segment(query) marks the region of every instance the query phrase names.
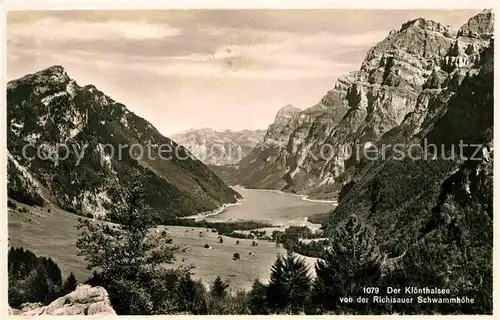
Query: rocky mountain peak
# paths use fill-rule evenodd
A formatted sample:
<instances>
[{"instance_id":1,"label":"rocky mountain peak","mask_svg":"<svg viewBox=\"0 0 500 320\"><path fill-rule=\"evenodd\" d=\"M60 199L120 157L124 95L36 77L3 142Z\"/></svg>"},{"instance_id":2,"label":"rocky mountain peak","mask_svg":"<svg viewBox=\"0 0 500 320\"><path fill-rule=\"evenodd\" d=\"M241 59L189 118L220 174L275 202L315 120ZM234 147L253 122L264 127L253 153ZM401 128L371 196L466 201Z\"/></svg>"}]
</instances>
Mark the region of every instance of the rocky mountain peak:
<instances>
[{"instance_id":1,"label":"rocky mountain peak","mask_svg":"<svg viewBox=\"0 0 500 320\"><path fill-rule=\"evenodd\" d=\"M44 84L52 87L56 86L59 90L62 86L66 86L71 80L63 66L57 65L52 66L34 73L35 74L29 74L23 77L9 82L6 89L16 88L19 84L43 86Z\"/></svg>"},{"instance_id":2,"label":"rocky mountain peak","mask_svg":"<svg viewBox=\"0 0 500 320\"><path fill-rule=\"evenodd\" d=\"M418 18L409 21L403 24L399 31L400 32L404 31L409 28L418 28L426 30L431 31L437 32L445 34L452 34L453 30L450 26L444 25L438 22L431 20L423 18Z\"/></svg>"},{"instance_id":3,"label":"rocky mountain peak","mask_svg":"<svg viewBox=\"0 0 500 320\"><path fill-rule=\"evenodd\" d=\"M277 113L275 118L275 122L284 120L288 120L292 117L297 114L302 110L298 108L297 108L290 104L288 104L280 109Z\"/></svg>"},{"instance_id":4,"label":"rocky mountain peak","mask_svg":"<svg viewBox=\"0 0 500 320\"><path fill-rule=\"evenodd\" d=\"M439 100L456 93L465 78L477 73L480 66L482 52L489 46L489 39L459 36L451 27L431 20L417 18L403 24L398 31L391 31L388 36L369 50L360 69L340 77L333 88L313 107L303 110L296 117L292 116L279 121L282 112L278 113L277 118L268 130L265 141L278 142L280 146L286 146L286 152L273 152L267 150L240 164L240 171L245 172L247 179L241 184L259 188L276 188L296 191L313 189L320 184L325 191L330 184L333 190L336 186L345 182L338 177L352 164L346 161L345 146L363 142L377 141L388 132L400 126L407 117L414 112L419 115L407 132L418 132L429 110L439 108L445 103ZM493 18L491 11L485 11L468 20L467 27L472 30L487 30ZM332 146L334 156L330 159L318 160L310 155L310 151L319 153L326 142ZM267 170L274 173L271 178L258 174L252 175L264 162ZM445 90L449 90L448 94L441 94Z\"/></svg>"},{"instance_id":5,"label":"rocky mountain peak","mask_svg":"<svg viewBox=\"0 0 500 320\"><path fill-rule=\"evenodd\" d=\"M478 37L482 35L487 37L491 37L494 32L494 14L491 9L486 9L470 18L460 29L458 34L461 36Z\"/></svg>"},{"instance_id":6,"label":"rocky mountain peak","mask_svg":"<svg viewBox=\"0 0 500 320\"><path fill-rule=\"evenodd\" d=\"M63 67L53 66L8 83L7 98L7 144L9 153L8 172L8 196L23 202L41 204L48 202L75 213L97 217L106 216L112 208L109 190L126 186L131 176L138 174L144 181L150 201L148 205L156 209L158 220L213 210L225 203L237 201L238 195L226 185L209 169L199 161L190 157L190 153L159 133L151 123L129 111L126 106L112 99L92 85L80 86L68 76ZM23 155L22 148L27 144L45 148L48 157L34 157L34 147L28 157ZM142 144L144 152L152 155L136 157L130 146L138 143ZM147 151L147 144L167 146L171 152L162 152L161 158L155 149ZM61 145L68 147L68 157L62 162L59 158ZM115 151L125 147L119 154Z\"/></svg>"}]
</instances>

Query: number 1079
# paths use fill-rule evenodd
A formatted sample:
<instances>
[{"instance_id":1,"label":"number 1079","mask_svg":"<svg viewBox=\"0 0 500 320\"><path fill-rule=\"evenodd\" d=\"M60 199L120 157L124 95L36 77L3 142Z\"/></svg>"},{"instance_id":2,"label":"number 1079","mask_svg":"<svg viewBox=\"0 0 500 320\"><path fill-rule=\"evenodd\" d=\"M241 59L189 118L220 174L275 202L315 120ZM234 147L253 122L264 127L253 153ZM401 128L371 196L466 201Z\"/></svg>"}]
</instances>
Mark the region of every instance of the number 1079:
<instances>
[{"instance_id":1,"label":"number 1079","mask_svg":"<svg viewBox=\"0 0 500 320\"><path fill-rule=\"evenodd\" d=\"M366 294L378 294L379 292L379 288L377 287L363 287L363 293Z\"/></svg>"}]
</instances>

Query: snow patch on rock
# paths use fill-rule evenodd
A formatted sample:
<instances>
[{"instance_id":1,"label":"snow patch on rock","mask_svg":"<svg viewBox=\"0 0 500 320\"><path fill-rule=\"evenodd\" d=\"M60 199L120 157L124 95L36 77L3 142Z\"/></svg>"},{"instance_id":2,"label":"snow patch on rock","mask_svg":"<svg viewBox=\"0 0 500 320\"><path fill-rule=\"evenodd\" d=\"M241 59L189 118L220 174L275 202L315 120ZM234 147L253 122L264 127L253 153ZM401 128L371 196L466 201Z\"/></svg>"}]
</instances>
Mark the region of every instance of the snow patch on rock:
<instances>
[{"instance_id":1,"label":"snow patch on rock","mask_svg":"<svg viewBox=\"0 0 500 320\"><path fill-rule=\"evenodd\" d=\"M60 96L63 96L68 94L68 92L66 91L62 91L45 97L40 101L46 106L48 106L52 100Z\"/></svg>"},{"instance_id":2,"label":"snow patch on rock","mask_svg":"<svg viewBox=\"0 0 500 320\"><path fill-rule=\"evenodd\" d=\"M30 133L32 134L28 134L25 138L25 140L31 144L36 144L39 138L40 140L41 134L39 133Z\"/></svg>"},{"instance_id":3,"label":"snow patch on rock","mask_svg":"<svg viewBox=\"0 0 500 320\"><path fill-rule=\"evenodd\" d=\"M80 195L80 201L79 203L77 198L73 198L72 204L76 206L80 203L81 209L82 213L86 214L90 213L96 218L105 217L108 211L105 206L111 204L111 200L107 194L108 193L104 190L94 193L87 190Z\"/></svg>"},{"instance_id":4,"label":"snow patch on rock","mask_svg":"<svg viewBox=\"0 0 500 320\"><path fill-rule=\"evenodd\" d=\"M12 122L11 125L11 130L15 135L19 136L24 126L24 123L18 123Z\"/></svg>"},{"instance_id":5,"label":"snow patch on rock","mask_svg":"<svg viewBox=\"0 0 500 320\"><path fill-rule=\"evenodd\" d=\"M42 187L40 184L25 167L18 162L10 152L8 152L8 160L10 160L21 174L22 178L25 182L25 186L24 187L30 191L39 195L45 200L48 201L43 195L41 191Z\"/></svg>"}]
</instances>

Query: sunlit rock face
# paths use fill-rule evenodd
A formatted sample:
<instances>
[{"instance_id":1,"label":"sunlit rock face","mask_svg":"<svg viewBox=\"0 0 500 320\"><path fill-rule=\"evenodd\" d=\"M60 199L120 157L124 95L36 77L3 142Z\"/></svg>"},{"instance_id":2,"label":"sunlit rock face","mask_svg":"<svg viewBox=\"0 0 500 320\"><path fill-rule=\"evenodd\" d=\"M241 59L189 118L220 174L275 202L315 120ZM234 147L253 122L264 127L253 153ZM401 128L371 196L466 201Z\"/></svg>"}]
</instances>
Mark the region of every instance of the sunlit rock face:
<instances>
[{"instance_id":1,"label":"sunlit rock face","mask_svg":"<svg viewBox=\"0 0 500 320\"><path fill-rule=\"evenodd\" d=\"M219 131L207 128L201 129L191 129L181 133L176 134L171 137L176 143L185 147L197 158L207 165L221 166L228 165L235 165L244 157L250 153L257 144L261 142L266 132L265 130L251 130L233 131L229 130Z\"/></svg>"},{"instance_id":2,"label":"sunlit rock face","mask_svg":"<svg viewBox=\"0 0 500 320\"><path fill-rule=\"evenodd\" d=\"M253 151L240 164L239 182L247 187L281 189L288 191L312 194L321 197L329 197L340 190L350 179L357 157L353 157L358 150L383 141L391 143L391 136L400 140L408 140L423 127L428 127L442 115L442 107L447 100L454 95L464 79L477 74L482 52L489 46L493 30L493 14L489 11L485 11L473 17L458 31L434 21L419 18L403 24L400 29L391 31L387 37L369 50L359 70L340 77L330 91L314 106L298 113L289 119L278 137L276 127L283 127L281 121L270 126L266 136L272 136L279 145L268 143ZM396 136L393 131L400 132Z\"/></svg>"},{"instance_id":3,"label":"sunlit rock face","mask_svg":"<svg viewBox=\"0 0 500 320\"><path fill-rule=\"evenodd\" d=\"M349 179L339 194L339 205L329 215L325 233L335 235L337 229L354 219L370 232L369 240L377 253L382 273L389 278L388 283L395 281L416 286L430 286L442 284L452 291L475 296L475 307L459 306L453 309L454 313L491 314L493 305L493 183L494 43L489 41L487 34L469 36L467 32L457 38L445 58L463 56L466 65L456 64L450 67L453 71L444 71L442 81L431 79L434 84L439 82L440 86L430 85L420 93L414 109L408 113L400 124L384 134L377 145L399 143L406 155L413 153L416 157L391 158L361 161L353 166ZM474 30L489 30L470 22L466 26L474 26ZM480 17L473 17L473 21L489 22ZM466 53L469 44L473 44L475 50ZM487 11L479 16L491 16ZM425 151L430 152L430 157L426 156ZM459 145L465 146L460 152Z\"/></svg>"},{"instance_id":4,"label":"sunlit rock face","mask_svg":"<svg viewBox=\"0 0 500 320\"><path fill-rule=\"evenodd\" d=\"M112 307L106 290L102 287L97 286L93 287L89 285L79 285L74 291L57 299L46 306L41 306L37 304L26 304L17 314L25 316L44 315L80 315L103 316L116 315L116 313Z\"/></svg>"}]
</instances>

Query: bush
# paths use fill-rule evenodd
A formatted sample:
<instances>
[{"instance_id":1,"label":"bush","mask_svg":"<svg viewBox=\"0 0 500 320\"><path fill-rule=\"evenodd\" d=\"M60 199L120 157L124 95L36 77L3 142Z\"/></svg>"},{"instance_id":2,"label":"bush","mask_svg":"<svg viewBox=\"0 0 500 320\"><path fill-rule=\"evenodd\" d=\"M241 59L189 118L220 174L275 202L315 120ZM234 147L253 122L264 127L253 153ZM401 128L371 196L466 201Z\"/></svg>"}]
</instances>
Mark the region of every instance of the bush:
<instances>
[{"instance_id":1,"label":"bush","mask_svg":"<svg viewBox=\"0 0 500 320\"><path fill-rule=\"evenodd\" d=\"M10 200L7 201L8 208L16 209L17 208L17 204Z\"/></svg>"},{"instance_id":2,"label":"bush","mask_svg":"<svg viewBox=\"0 0 500 320\"><path fill-rule=\"evenodd\" d=\"M29 211L27 208L23 207L19 207L18 211L21 213L28 213Z\"/></svg>"},{"instance_id":3,"label":"bush","mask_svg":"<svg viewBox=\"0 0 500 320\"><path fill-rule=\"evenodd\" d=\"M207 244L205 244L204 247L205 248L207 249L211 247Z\"/></svg>"},{"instance_id":4,"label":"bush","mask_svg":"<svg viewBox=\"0 0 500 320\"><path fill-rule=\"evenodd\" d=\"M256 241L252 241L252 244L250 244L254 247L258 246L258 243Z\"/></svg>"},{"instance_id":5,"label":"bush","mask_svg":"<svg viewBox=\"0 0 500 320\"><path fill-rule=\"evenodd\" d=\"M240 260L240 254L238 253L234 253L233 256L233 260L236 260L234 261L239 260Z\"/></svg>"},{"instance_id":6,"label":"bush","mask_svg":"<svg viewBox=\"0 0 500 320\"><path fill-rule=\"evenodd\" d=\"M261 231L256 230L253 230L249 232L254 235L257 239L262 239L266 238L266 232L265 230Z\"/></svg>"},{"instance_id":7,"label":"bush","mask_svg":"<svg viewBox=\"0 0 500 320\"><path fill-rule=\"evenodd\" d=\"M71 272L64 282L61 289L61 294L64 295L69 293L75 290L78 284L78 283L74 274Z\"/></svg>"},{"instance_id":8,"label":"bush","mask_svg":"<svg viewBox=\"0 0 500 320\"><path fill-rule=\"evenodd\" d=\"M202 280L194 281L189 273L184 273L179 279L177 286L178 294L178 298L181 303L180 304L179 311L184 312L188 312L197 315L201 315L208 314L208 294L205 287L201 281Z\"/></svg>"}]
</instances>

